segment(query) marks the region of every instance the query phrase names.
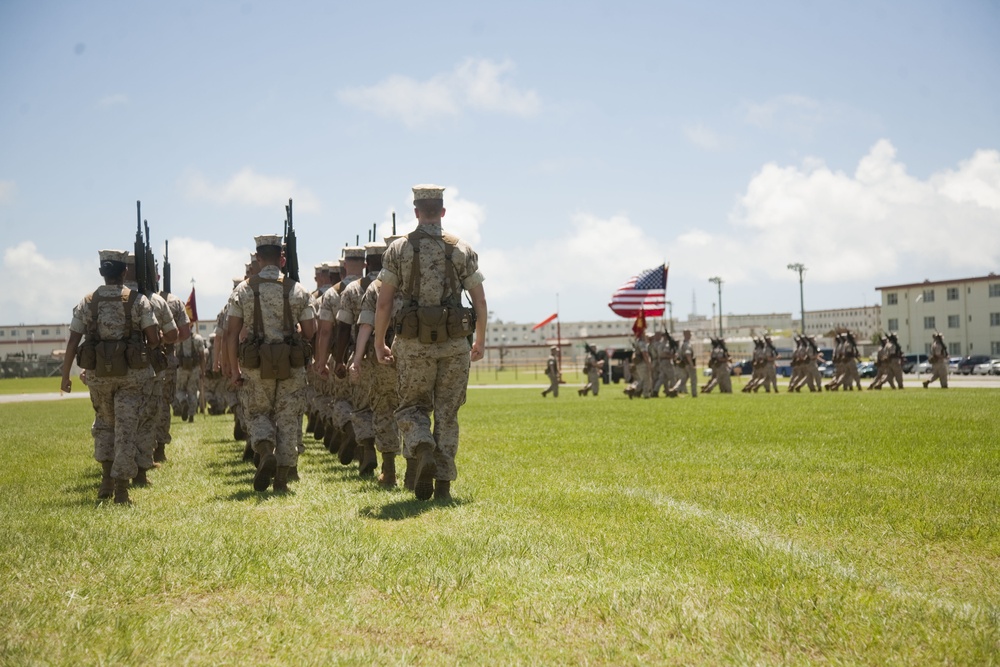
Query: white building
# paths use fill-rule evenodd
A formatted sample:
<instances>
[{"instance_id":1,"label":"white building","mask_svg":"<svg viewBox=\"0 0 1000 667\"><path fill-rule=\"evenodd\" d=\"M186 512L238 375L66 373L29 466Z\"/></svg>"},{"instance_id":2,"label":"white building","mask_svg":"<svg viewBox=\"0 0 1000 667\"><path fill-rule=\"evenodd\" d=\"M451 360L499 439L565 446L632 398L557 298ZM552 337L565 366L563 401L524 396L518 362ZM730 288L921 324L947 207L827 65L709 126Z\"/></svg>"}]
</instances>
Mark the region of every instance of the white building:
<instances>
[{"instance_id":1,"label":"white building","mask_svg":"<svg viewBox=\"0 0 1000 667\"><path fill-rule=\"evenodd\" d=\"M853 333L857 341L870 341L873 335L880 332L882 328L881 317L881 305L867 306L836 309L805 311L805 334L813 336L827 336L832 332L845 329Z\"/></svg>"},{"instance_id":2,"label":"white building","mask_svg":"<svg viewBox=\"0 0 1000 667\"><path fill-rule=\"evenodd\" d=\"M882 297L882 317L886 331L897 331L900 343L907 353L929 353L931 336L934 331L942 332L951 355L985 354L1000 357L1000 276L991 273L986 276L968 278L877 287Z\"/></svg>"}]
</instances>

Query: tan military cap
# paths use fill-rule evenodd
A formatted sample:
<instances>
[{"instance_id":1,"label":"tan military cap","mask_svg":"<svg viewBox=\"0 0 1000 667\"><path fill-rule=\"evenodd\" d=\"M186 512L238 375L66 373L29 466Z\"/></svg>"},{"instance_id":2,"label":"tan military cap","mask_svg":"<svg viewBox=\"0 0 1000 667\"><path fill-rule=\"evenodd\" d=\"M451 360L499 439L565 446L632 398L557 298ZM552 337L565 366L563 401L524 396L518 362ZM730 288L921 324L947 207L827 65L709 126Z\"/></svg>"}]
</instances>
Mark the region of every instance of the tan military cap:
<instances>
[{"instance_id":1,"label":"tan military cap","mask_svg":"<svg viewBox=\"0 0 1000 667\"><path fill-rule=\"evenodd\" d=\"M348 260L355 259L363 260L365 257L365 247L361 246L346 246L343 251L343 257Z\"/></svg>"},{"instance_id":2,"label":"tan military cap","mask_svg":"<svg viewBox=\"0 0 1000 667\"><path fill-rule=\"evenodd\" d=\"M122 261L128 265L134 265L136 261L136 258L134 254L126 251L124 253L124 259L119 261Z\"/></svg>"},{"instance_id":3,"label":"tan military cap","mask_svg":"<svg viewBox=\"0 0 1000 667\"><path fill-rule=\"evenodd\" d=\"M419 200L426 200L443 199L443 193L445 188L441 186L430 184L421 184L412 187L415 202Z\"/></svg>"},{"instance_id":4,"label":"tan military cap","mask_svg":"<svg viewBox=\"0 0 1000 667\"><path fill-rule=\"evenodd\" d=\"M232 280L233 285L234 289L236 287L243 282L244 278L240 277L233 277ZM247 269L249 272L249 265L247 265Z\"/></svg>"},{"instance_id":5,"label":"tan military cap","mask_svg":"<svg viewBox=\"0 0 1000 667\"><path fill-rule=\"evenodd\" d=\"M399 238L403 238L403 235L397 235L392 235L384 237L384 239L386 246L390 245Z\"/></svg>"},{"instance_id":6,"label":"tan military cap","mask_svg":"<svg viewBox=\"0 0 1000 667\"><path fill-rule=\"evenodd\" d=\"M381 256L385 251L387 247L385 243L375 241L365 244L364 248L366 257L377 256Z\"/></svg>"},{"instance_id":7,"label":"tan military cap","mask_svg":"<svg viewBox=\"0 0 1000 667\"><path fill-rule=\"evenodd\" d=\"M262 235L254 237L256 247L258 248L268 246L276 246L280 247L282 244L282 236L271 234L269 235Z\"/></svg>"},{"instance_id":8,"label":"tan military cap","mask_svg":"<svg viewBox=\"0 0 1000 667\"><path fill-rule=\"evenodd\" d=\"M99 250L99 258L101 262L112 261L126 263L129 256L128 251L114 250ZM134 263L134 258L132 260Z\"/></svg>"}]
</instances>

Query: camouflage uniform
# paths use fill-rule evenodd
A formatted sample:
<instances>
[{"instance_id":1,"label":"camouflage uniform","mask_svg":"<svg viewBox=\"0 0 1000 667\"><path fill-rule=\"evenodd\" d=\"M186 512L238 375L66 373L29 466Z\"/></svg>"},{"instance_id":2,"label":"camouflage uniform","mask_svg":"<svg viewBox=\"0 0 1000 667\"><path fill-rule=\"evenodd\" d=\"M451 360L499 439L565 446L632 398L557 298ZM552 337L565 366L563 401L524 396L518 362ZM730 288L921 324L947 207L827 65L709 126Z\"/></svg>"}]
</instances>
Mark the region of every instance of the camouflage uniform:
<instances>
[{"instance_id":1,"label":"camouflage uniform","mask_svg":"<svg viewBox=\"0 0 1000 667\"><path fill-rule=\"evenodd\" d=\"M99 377L93 373L88 373L88 386L95 415L92 433L94 440L94 457L99 462L113 462L110 475L116 479L129 480L138 474L137 455L138 426L148 396L149 380L154 375L151 367L139 369L129 368L123 377ZM119 285L102 285L93 293L95 297L117 297L118 301L103 302L98 305L97 331L102 340L122 340L141 336L141 330L157 324L151 304L143 295L138 295L131 307L132 332L126 331L125 311L121 296L125 288ZM87 335L92 323L90 306L85 298L74 308L70 331Z\"/></svg>"},{"instance_id":2,"label":"camouflage uniform","mask_svg":"<svg viewBox=\"0 0 1000 667\"><path fill-rule=\"evenodd\" d=\"M415 458L418 445L428 443L434 447L435 479L449 482L457 478L456 457L459 441L458 409L465 403L470 365L470 344L467 338L450 338L443 342L421 343L419 338L407 338L397 335L393 341L392 355L396 359L400 408L396 412L397 421L403 440L404 457ZM393 302L393 317L412 299L420 306L438 306L461 295L453 294L445 261L445 244L441 224L419 224L414 241L404 236L390 244L383 257L383 268L378 278L396 290ZM470 290L484 282L478 267L478 256L468 244L458 239L451 252L451 260L460 289ZM420 278L415 294L409 294L409 283L413 269L413 242L419 244ZM431 427L431 412L434 416L433 431Z\"/></svg>"},{"instance_id":3,"label":"camouflage uniform","mask_svg":"<svg viewBox=\"0 0 1000 667\"><path fill-rule=\"evenodd\" d=\"M679 346L677 356L680 371L678 379L672 390L679 393L686 393L686 384L690 381L691 389L691 397L697 397L697 391L698 383L696 363L692 344L690 340L683 340Z\"/></svg>"},{"instance_id":4,"label":"camouflage uniform","mask_svg":"<svg viewBox=\"0 0 1000 667\"><path fill-rule=\"evenodd\" d=\"M175 345L179 366L176 372L176 401L182 408L182 414L187 415L193 422L193 416L198 410L199 387L202 375L205 351L204 339L198 333L193 333L186 340Z\"/></svg>"},{"instance_id":5,"label":"camouflage uniform","mask_svg":"<svg viewBox=\"0 0 1000 667\"><path fill-rule=\"evenodd\" d=\"M544 397L551 393L557 399L559 394L559 378L560 374L557 354L559 354L554 347L551 351L550 356L547 360L546 365L545 374L549 379L550 384L548 388L542 391L541 394Z\"/></svg>"},{"instance_id":6,"label":"camouflage uniform","mask_svg":"<svg viewBox=\"0 0 1000 667\"><path fill-rule=\"evenodd\" d=\"M305 367L292 368L290 378L282 380L261 378L261 369L243 368L246 425L253 448L262 456L269 453L272 446L279 467L293 467L297 465L298 446L301 441L302 418L304 411ZM294 333L284 327L283 285L275 282L262 282L258 287L263 331L257 333L264 344L282 343ZM254 294L249 281L244 281L234 291L228 316L241 318L244 324L253 332L254 312ZM313 311L309 306L309 293L299 284L295 284L288 296L293 328L296 323L314 319ZM265 281L276 281L281 276L278 266L264 266L258 276Z\"/></svg>"},{"instance_id":7,"label":"camouflage uniform","mask_svg":"<svg viewBox=\"0 0 1000 667\"><path fill-rule=\"evenodd\" d=\"M332 426L335 432L343 431L347 424L351 422L351 416L353 409L350 386L348 380L339 378L332 374L328 378L324 388L325 394L325 399L322 403L321 416L327 420L328 426ZM360 278L356 275L349 275L333 287L325 292L320 302L319 315L319 321L333 323L334 329L333 335L335 340L337 315L341 308L342 293L353 282Z\"/></svg>"},{"instance_id":8,"label":"camouflage uniform","mask_svg":"<svg viewBox=\"0 0 1000 667\"><path fill-rule=\"evenodd\" d=\"M156 437L161 411L165 406L162 396L165 379L165 371L154 372L143 391L145 399L143 412L138 423L137 456L138 468L147 470L154 467L155 451L158 444ZM148 298L157 321L161 336L177 328L167 303L158 293L152 293ZM137 290L137 283L126 283L126 287Z\"/></svg>"},{"instance_id":9,"label":"camouflage uniform","mask_svg":"<svg viewBox=\"0 0 1000 667\"><path fill-rule=\"evenodd\" d=\"M383 453L399 453L401 448L399 431L394 413L399 406L399 397L397 389L398 376L395 364L380 364L376 360L371 337L362 358L363 367L362 374L371 373L373 377L370 388L370 401L373 417L376 449ZM368 287L362 300L358 322L359 326L367 324L374 329L377 299L382 283L376 279Z\"/></svg>"},{"instance_id":10,"label":"camouflage uniform","mask_svg":"<svg viewBox=\"0 0 1000 667\"><path fill-rule=\"evenodd\" d=\"M176 373L178 365L178 361L173 353L173 345L168 345L164 348L168 361L168 368L163 372L162 389L162 400L158 402L157 418L155 424L155 438L160 455L165 444L171 443L171 407L174 401L176 389ZM160 293L170 310L177 329L183 332L191 323L188 316L184 302L174 294L165 291Z\"/></svg>"},{"instance_id":11,"label":"camouflage uniform","mask_svg":"<svg viewBox=\"0 0 1000 667\"><path fill-rule=\"evenodd\" d=\"M929 380L923 382L923 387L928 388L930 384L936 381L940 381L941 388L948 388L948 352L942 334L934 333L933 340L930 351L929 359L931 366L932 374Z\"/></svg>"}]
</instances>

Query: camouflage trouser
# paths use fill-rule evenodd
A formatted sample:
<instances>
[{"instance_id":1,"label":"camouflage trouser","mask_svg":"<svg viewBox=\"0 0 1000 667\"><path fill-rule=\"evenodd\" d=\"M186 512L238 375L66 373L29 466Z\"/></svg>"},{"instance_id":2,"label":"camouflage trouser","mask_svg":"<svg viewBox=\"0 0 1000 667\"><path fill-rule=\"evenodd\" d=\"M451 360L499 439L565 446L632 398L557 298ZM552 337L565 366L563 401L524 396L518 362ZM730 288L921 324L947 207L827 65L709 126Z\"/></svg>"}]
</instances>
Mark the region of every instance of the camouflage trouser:
<instances>
[{"instance_id":1,"label":"camouflage trouser","mask_svg":"<svg viewBox=\"0 0 1000 667\"><path fill-rule=\"evenodd\" d=\"M848 389L852 389L856 386L859 391L861 387L860 377L858 372L856 360L852 358L845 365L845 371L844 388ZM814 362L811 366L816 367Z\"/></svg>"},{"instance_id":2,"label":"camouflage trouser","mask_svg":"<svg viewBox=\"0 0 1000 667\"><path fill-rule=\"evenodd\" d=\"M718 373L718 380L719 388L721 393L732 393L732 388L729 364L724 361L713 368L713 377Z\"/></svg>"},{"instance_id":3,"label":"camouflage trouser","mask_svg":"<svg viewBox=\"0 0 1000 667\"><path fill-rule=\"evenodd\" d=\"M176 373L176 384L175 401L182 406L186 404L188 409L188 414L193 414L197 411L198 403L198 394L200 374L200 369L196 367L192 369L178 369Z\"/></svg>"},{"instance_id":4,"label":"camouflage trouser","mask_svg":"<svg viewBox=\"0 0 1000 667\"><path fill-rule=\"evenodd\" d=\"M898 357L892 357L889 361L889 374L894 378L899 389L903 389L903 372L901 363ZM943 381L941 386L946 386L947 380L947 372L945 372Z\"/></svg>"},{"instance_id":5,"label":"camouflage trouser","mask_svg":"<svg viewBox=\"0 0 1000 667\"><path fill-rule=\"evenodd\" d=\"M764 381L763 385L765 390L769 391L772 389L777 393L776 368L774 362L770 361L764 367Z\"/></svg>"},{"instance_id":6,"label":"camouflage trouser","mask_svg":"<svg viewBox=\"0 0 1000 667\"><path fill-rule=\"evenodd\" d=\"M130 479L136 476L139 467L136 462L137 446L137 432L144 404L143 390L152 373L151 369L131 370L127 376L102 378L90 377L88 383L92 404L95 411L95 420L91 429L94 440L94 457L99 462L113 462L111 474L115 479Z\"/></svg>"},{"instance_id":7,"label":"camouflage trouser","mask_svg":"<svg viewBox=\"0 0 1000 667\"><path fill-rule=\"evenodd\" d=\"M588 372L588 381L584 388L585 391L591 391L596 397L599 393L601 378L600 373L597 369L593 369Z\"/></svg>"},{"instance_id":8,"label":"camouflage trouser","mask_svg":"<svg viewBox=\"0 0 1000 667\"><path fill-rule=\"evenodd\" d=\"M550 384L548 388L543 392L548 393L552 393L554 397L558 397L559 393L559 385L558 374L556 374L552 377L549 377Z\"/></svg>"},{"instance_id":9,"label":"camouflage trouser","mask_svg":"<svg viewBox=\"0 0 1000 667\"><path fill-rule=\"evenodd\" d=\"M153 456L157 441L156 437L161 408L164 404L162 397L164 379L160 373L149 378L142 388L143 400L143 407L137 425L136 450L136 462L139 468L148 469L153 468Z\"/></svg>"},{"instance_id":10,"label":"camouflage trouser","mask_svg":"<svg viewBox=\"0 0 1000 667\"><path fill-rule=\"evenodd\" d=\"M169 368L162 372L163 377L162 384L162 399L159 403L158 412L158 418L156 422L156 440L158 444L165 444L170 443L172 438L170 433L171 423L171 406L173 402L176 386L176 368Z\"/></svg>"},{"instance_id":11,"label":"camouflage trouser","mask_svg":"<svg viewBox=\"0 0 1000 667\"><path fill-rule=\"evenodd\" d=\"M946 360L942 359L931 363L932 375L928 381L928 385L936 381L940 381L940 385L943 389L948 387L948 364Z\"/></svg>"},{"instance_id":12,"label":"camouflage trouser","mask_svg":"<svg viewBox=\"0 0 1000 667\"><path fill-rule=\"evenodd\" d=\"M693 365L684 367L685 366L676 367L678 371L677 380L672 389L680 393L686 393L686 385L690 381L692 397L696 397L698 389L697 366Z\"/></svg>"},{"instance_id":13,"label":"camouflage trouser","mask_svg":"<svg viewBox=\"0 0 1000 667\"><path fill-rule=\"evenodd\" d=\"M374 387L374 369L375 361L372 355L361 360L360 371L356 380L352 380L351 384L354 409L351 414L351 420L356 438L359 443L370 440L374 441L376 436L373 423L372 394Z\"/></svg>"},{"instance_id":14,"label":"camouflage trouser","mask_svg":"<svg viewBox=\"0 0 1000 667\"><path fill-rule=\"evenodd\" d=\"M653 381L650 364L643 362L636 362L636 368L635 379L638 384L639 391L641 391L643 397L648 397L652 394Z\"/></svg>"},{"instance_id":15,"label":"camouflage trouser","mask_svg":"<svg viewBox=\"0 0 1000 667\"><path fill-rule=\"evenodd\" d=\"M414 459L417 446L422 443L435 444L436 479L447 481L457 479L456 457L459 441L458 411L465 402L470 365L469 344L463 339L451 340L444 343L422 344L417 339L405 339L397 337L392 346L392 351L397 363L399 404L396 414L397 423L403 439L403 452L405 457ZM431 412L434 417L433 432L431 428Z\"/></svg>"},{"instance_id":16,"label":"camouflage trouser","mask_svg":"<svg viewBox=\"0 0 1000 667\"><path fill-rule=\"evenodd\" d=\"M245 379L243 390L246 428L253 447L259 453L264 453L259 448L264 440L273 444L278 466L297 466L298 450L302 436L302 421L305 405L303 396L306 384L304 368L292 369L292 376L286 380L261 379L259 369L242 369Z\"/></svg>"},{"instance_id":17,"label":"camouflage trouser","mask_svg":"<svg viewBox=\"0 0 1000 667\"><path fill-rule=\"evenodd\" d=\"M377 450L381 452L400 452L400 435L395 416L395 412L399 405L399 398L397 386L397 373L395 364L388 365L375 362L372 369L374 378L372 396L372 406L376 445Z\"/></svg>"}]
</instances>

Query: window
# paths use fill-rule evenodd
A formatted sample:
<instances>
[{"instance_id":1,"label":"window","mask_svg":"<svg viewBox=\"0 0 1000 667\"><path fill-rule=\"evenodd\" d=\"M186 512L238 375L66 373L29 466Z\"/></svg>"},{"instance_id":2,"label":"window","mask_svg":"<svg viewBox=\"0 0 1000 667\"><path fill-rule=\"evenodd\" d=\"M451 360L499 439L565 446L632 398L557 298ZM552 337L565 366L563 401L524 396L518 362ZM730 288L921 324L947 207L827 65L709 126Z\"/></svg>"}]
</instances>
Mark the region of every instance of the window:
<instances>
[{"instance_id":1,"label":"window","mask_svg":"<svg viewBox=\"0 0 1000 667\"><path fill-rule=\"evenodd\" d=\"M960 315L948 315L948 328L960 328Z\"/></svg>"},{"instance_id":2,"label":"window","mask_svg":"<svg viewBox=\"0 0 1000 667\"><path fill-rule=\"evenodd\" d=\"M898 320L897 318L888 318L888 329L891 331L898 331L899 327Z\"/></svg>"},{"instance_id":3,"label":"window","mask_svg":"<svg viewBox=\"0 0 1000 667\"><path fill-rule=\"evenodd\" d=\"M990 313L990 326L1000 326L1000 313Z\"/></svg>"},{"instance_id":4,"label":"window","mask_svg":"<svg viewBox=\"0 0 1000 667\"><path fill-rule=\"evenodd\" d=\"M61 335L61 327L57 327L55 330L55 335Z\"/></svg>"},{"instance_id":5,"label":"window","mask_svg":"<svg viewBox=\"0 0 1000 667\"><path fill-rule=\"evenodd\" d=\"M898 305L898 293L887 293L887 305ZM991 287L991 297L992 295L992 285Z\"/></svg>"},{"instance_id":6,"label":"window","mask_svg":"<svg viewBox=\"0 0 1000 667\"><path fill-rule=\"evenodd\" d=\"M935 298L935 292L932 288L927 290L923 290L922 296L925 303L930 303L934 302Z\"/></svg>"},{"instance_id":7,"label":"window","mask_svg":"<svg viewBox=\"0 0 1000 667\"><path fill-rule=\"evenodd\" d=\"M961 343L957 342L952 342L948 344L949 355L956 356L961 355Z\"/></svg>"},{"instance_id":8,"label":"window","mask_svg":"<svg viewBox=\"0 0 1000 667\"><path fill-rule=\"evenodd\" d=\"M42 329L41 331L41 335L45 336L50 335L50 330L48 329Z\"/></svg>"},{"instance_id":9,"label":"window","mask_svg":"<svg viewBox=\"0 0 1000 667\"><path fill-rule=\"evenodd\" d=\"M994 356L1000 356L1000 342L994 340L991 344L991 354Z\"/></svg>"},{"instance_id":10,"label":"window","mask_svg":"<svg viewBox=\"0 0 1000 667\"><path fill-rule=\"evenodd\" d=\"M924 330L934 330L936 327L935 316L924 316Z\"/></svg>"},{"instance_id":11,"label":"window","mask_svg":"<svg viewBox=\"0 0 1000 667\"><path fill-rule=\"evenodd\" d=\"M0 331L0 337L3 337L5 335L5 331L1 330Z\"/></svg>"},{"instance_id":12,"label":"window","mask_svg":"<svg viewBox=\"0 0 1000 667\"><path fill-rule=\"evenodd\" d=\"M946 297L948 301L954 301L959 299L959 290L956 286L951 288L947 288L947 295Z\"/></svg>"},{"instance_id":13,"label":"window","mask_svg":"<svg viewBox=\"0 0 1000 667\"><path fill-rule=\"evenodd\" d=\"M989 285L989 297L1000 297L1000 283L994 283Z\"/></svg>"},{"instance_id":14,"label":"window","mask_svg":"<svg viewBox=\"0 0 1000 667\"><path fill-rule=\"evenodd\" d=\"M924 343L924 354L928 356L929 357L931 352L931 348L932 344L930 343Z\"/></svg>"}]
</instances>

